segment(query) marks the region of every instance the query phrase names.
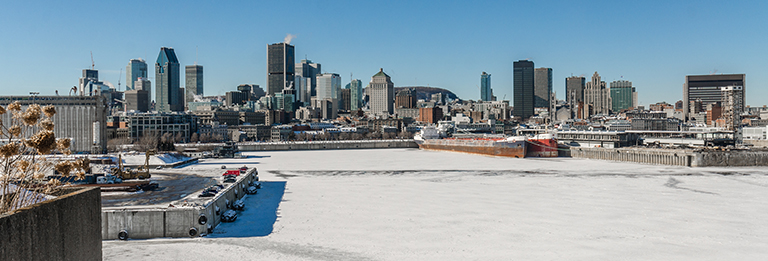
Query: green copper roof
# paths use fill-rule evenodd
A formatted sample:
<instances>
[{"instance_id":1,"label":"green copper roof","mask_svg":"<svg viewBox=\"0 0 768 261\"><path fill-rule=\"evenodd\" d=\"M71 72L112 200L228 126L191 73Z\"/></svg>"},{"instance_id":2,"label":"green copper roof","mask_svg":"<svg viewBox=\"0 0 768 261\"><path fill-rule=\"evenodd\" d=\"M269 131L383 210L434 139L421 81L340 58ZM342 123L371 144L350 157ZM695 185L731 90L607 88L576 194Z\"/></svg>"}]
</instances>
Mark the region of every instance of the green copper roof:
<instances>
[{"instance_id":1,"label":"green copper roof","mask_svg":"<svg viewBox=\"0 0 768 261\"><path fill-rule=\"evenodd\" d=\"M372 77L382 76L389 77L388 75L383 72L383 69L380 69L380 71Z\"/></svg>"}]
</instances>

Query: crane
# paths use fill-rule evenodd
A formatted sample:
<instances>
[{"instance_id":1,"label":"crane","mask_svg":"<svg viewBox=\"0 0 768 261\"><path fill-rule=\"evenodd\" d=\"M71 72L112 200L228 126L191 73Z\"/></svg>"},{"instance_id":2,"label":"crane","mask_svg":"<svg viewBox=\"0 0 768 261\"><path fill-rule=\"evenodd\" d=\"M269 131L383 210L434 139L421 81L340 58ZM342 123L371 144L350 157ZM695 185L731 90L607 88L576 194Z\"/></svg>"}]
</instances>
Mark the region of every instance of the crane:
<instances>
[{"instance_id":1,"label":"crane","mask_svg":"<svg viewBox=\"0 0 768 261\"><path fill-rule=\"evenodd\" d=\"M91 57L92 65L91 69L93 70L95 68L95 64L93 59L92 50L90 53Z\"/></svg>"},{"instance_id":2,"label":"crane","mask_svg":"<svg viewBox=\"0 0 768 261\"><path fill-rule=\"evenodd\" d=\"M129 104L126 100L122 100L115 98L114 101L117 102L121 103L123 105L124 111L125 112L127 112L127 105Z\"/></svg>"},{"instance_id":3,"label":"crane","mask_svg":"<svg viewBox=\"0 0 768 261\"><path fill-rule=\"evenodd\" d=\"M120 72L118 80L118 88L115 90L119 91L121 83L122 72L122 68L121 67ZM127 86L125 87L127 88ZM127 89L125 90L127 91Z\"/></svg>"}]
</instances>

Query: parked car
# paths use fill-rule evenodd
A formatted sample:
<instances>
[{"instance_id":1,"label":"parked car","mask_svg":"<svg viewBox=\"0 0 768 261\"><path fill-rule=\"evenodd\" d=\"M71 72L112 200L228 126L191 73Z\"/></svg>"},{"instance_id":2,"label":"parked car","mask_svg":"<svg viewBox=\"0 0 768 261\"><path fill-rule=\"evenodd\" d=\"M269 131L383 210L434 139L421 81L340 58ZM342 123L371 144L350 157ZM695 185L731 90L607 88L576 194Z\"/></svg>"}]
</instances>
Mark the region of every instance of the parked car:
<instances>
[{"instance_id":1,"label":"parked car","mask_svg":"<svg viewBox=\"0 0 768 261\"><path fill-rule=\"evenodd\" d=\"M231 205L232 209L237 210L243 210L245 205L244 201L241 199L236 201Z\"/></svg>"},{"instance_id":2,"label":"parked car","mask_svg":"<svg viewBox=\"0 0 768 261\"><path fill-rule=\"evenodd\" d=\"M198 196L199 197L212 197L216 195L216 193L208 190L205 190L201 192Z\"/></svg>"},{"instance_id":3,"label":"parked car","mask_svg":"<svg viewBox=\"0 0 768 261\"><path fill-rule=\"evenodd\" d=\"M254 186L248 186L250 187L246 188L246 193L249 194L257 194L257 188Z\"/></svg>"},{"instance_id":4,"label":"parked car","mask_svg":"<svg viewBox=\"0 0 768 261\"><path fill-rule=\"evenodd\" d=\"M252 181L247 184L250 186L252 186L258 188L256 189L260 189L261 187L261 186L260 182L256 181L254 181L256 182Z\"/></svg>"},{"instance_id":5,"label":"parked car","mask_svg":"<svg viewBox=\"0 0 768 261\"><path fill-rule=\"evenodd\" d=\"M224 175L224 179L223 182L226 183L232 183L236 182L236 176L230 175L226 175L225 177Z\"/></svg>"},{"instance_id":6,"label":"parked car","mask_svg":"<svg viewBox=\"0 0 768 261\"><path fill-rule=\"evenodd\" d=\"M221 216L221 221L224 222L233 222L237 219L237 215L236 211L230 209L230 210L225 211Z\"/></svg>"},{"instance_id":7,"label":"parked car","mask_svg":"<svg viewBox=\"0 0 768 261\"><path fill-rule=\"evenodd\" d=\"M223 165L222 164L221 169L226 169L226 167L227 166Z\"/></svg>"}]
</instances>

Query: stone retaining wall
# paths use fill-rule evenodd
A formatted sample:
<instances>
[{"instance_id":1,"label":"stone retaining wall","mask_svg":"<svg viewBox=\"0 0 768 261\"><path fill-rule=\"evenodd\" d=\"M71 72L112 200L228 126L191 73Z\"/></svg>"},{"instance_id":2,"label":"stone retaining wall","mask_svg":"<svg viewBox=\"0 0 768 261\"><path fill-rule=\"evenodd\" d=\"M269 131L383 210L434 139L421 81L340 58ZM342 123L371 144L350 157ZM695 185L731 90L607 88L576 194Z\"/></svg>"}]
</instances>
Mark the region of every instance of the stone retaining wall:
<instances>
[{"instance_id":1,"label":"stone retaining wall","mask_svg":"<svg viewBox=\"0 0 768 261\"><path fill-rule=\"evenodd\" d=\"M0 260L98 260L102 259L100 224L101 200L99 188L86 188L82 189L67 189L58 198L49 200L20 209L8 214L0 214L0 230L3 234L0 244Z\"/></svg>"}]
</instances>

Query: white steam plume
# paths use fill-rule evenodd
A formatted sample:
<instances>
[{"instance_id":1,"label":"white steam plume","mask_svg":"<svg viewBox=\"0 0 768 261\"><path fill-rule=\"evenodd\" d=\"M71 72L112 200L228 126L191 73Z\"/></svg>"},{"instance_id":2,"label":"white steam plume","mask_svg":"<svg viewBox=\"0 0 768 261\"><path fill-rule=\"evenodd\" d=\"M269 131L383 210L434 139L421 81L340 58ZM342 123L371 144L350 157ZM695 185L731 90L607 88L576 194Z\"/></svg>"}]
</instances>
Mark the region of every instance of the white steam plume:
<instances>
[{"instance_id":1,"label":"white steam plume","mask_svg":"<svg viewBox=\"0 0 768 261\"><path fill-rule=\"evenodd\" d=\"M289 44L290 44L291 41L295 38L296 38L296 35L291 34L287 34L287 35L284 39L284 43Z\"/></svg>"}]
</instances>

